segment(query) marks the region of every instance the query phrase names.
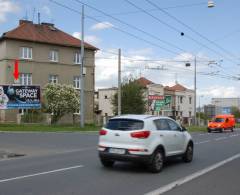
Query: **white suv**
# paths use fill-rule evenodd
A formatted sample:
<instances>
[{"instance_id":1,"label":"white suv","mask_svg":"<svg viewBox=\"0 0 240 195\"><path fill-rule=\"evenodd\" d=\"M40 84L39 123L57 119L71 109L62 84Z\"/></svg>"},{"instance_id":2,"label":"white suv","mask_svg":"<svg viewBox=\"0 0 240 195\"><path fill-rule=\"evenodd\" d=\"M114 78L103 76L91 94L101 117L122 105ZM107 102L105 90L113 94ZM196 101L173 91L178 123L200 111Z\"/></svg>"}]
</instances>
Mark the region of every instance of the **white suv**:
<instances>
[{"instance_id":1,"label":"white suv","mask_svg":"<svg viewBox=\"0 0 240 195\"><path fill-rule=\"evenodd\" d=\"M164 161L169 157L181 156L185 162L191 162L193 157L193 141L191 136L184 127L180 127L174 120L168 117L160 117L148 115L124 115L122 116L115 117L109 120L105 127L100 130L99 143L98 149L101 162L105 167L112 167L115 161L126 161L141 162L147 164L151 172L160 172L163 167Z\"/></svg>"}]
</instances>

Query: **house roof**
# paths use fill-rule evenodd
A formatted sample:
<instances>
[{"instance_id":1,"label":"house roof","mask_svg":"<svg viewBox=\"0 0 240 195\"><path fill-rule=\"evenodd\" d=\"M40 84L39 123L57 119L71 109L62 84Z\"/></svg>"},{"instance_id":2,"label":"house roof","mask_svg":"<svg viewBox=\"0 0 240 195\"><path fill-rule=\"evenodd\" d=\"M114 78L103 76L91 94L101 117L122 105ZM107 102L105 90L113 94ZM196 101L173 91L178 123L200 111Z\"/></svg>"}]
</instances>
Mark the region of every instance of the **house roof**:
<instances>
[{"instance_id":1,"label":"house roof","mask_svg":"<svg viewBox=\"0 0 240 195\"><path fill-rule=\"evenodd\" d=\"M62 31L54 26L54 24L48 23L35 24L31 21L25 20L20 20L19 22L19 26L14 29L7 32L3 34L0 38L0 40L8 39L12 39L19 40L35 42L52 44L57 45L75 47L80 47L82 42L78 39ZM97 50L99 49L85 42L84 43L85 48L93 50Z\"/></svg>"},{"instance_id":2,"label":"house roof","mask_svg":"<svg viewBox=\"0 0 240 195\"><path fill-rule=\"evenodd\" d=\"M147 87L147 85L154 84L153 82L149 80L144 77L141 77L137 80L136 81L143 87Z\"/></svg>"},{"instance_id":3,"label":"house roof","mask_svg":"<svg viewBox=\"0 0 240 195\"><path fill-rule=\"evenodd\" d=\"M166 90L175 91L186 91L187 89L187 88L179 84L177 84L171 87L167 86L165 88Z\"/></svg>"}]
</instances>

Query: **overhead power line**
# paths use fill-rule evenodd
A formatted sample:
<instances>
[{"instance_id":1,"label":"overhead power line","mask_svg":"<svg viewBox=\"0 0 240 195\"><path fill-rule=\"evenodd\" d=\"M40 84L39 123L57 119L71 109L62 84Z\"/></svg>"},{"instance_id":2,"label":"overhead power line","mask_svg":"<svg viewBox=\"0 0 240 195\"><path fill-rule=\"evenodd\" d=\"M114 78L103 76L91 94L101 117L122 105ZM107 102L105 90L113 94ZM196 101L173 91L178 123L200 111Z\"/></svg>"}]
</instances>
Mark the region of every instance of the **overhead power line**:
<instances>
[{"instance_id":1,"label":"overhead power line","mask_svg":"<svg viewBox=\"0 0 240 195\"><path fill-rule=\"evenodd\" d=\"M168 12L160 7L155 3L154 3L150 0L144 0L153 6L166 15L179 23L203 39L207 41L219 49L226 53L230 56L232 57L233 55L236 59L236 56L235 56L230 52L216 43L200 33L192 28L192 27L183 22L179 19Z\"/></svg>"},{"instance_id":2,"label":"overhead power line","mask_svg":"<svg viewBox=\"0 0 240 195\"><path fill-rule=\"evenodd\" d=\"M206 5L206 2L205 1L203 2L188 4L183 4L174 6L164 7L162 9L166 10L180 8L194 7L197 6ZM110 13L113 17L114 16L124 15L124 16L133 14L142 13L142 11L126 11L126 12ZM146 9L145 11L151 12L158 11L160 10L158 9ZM97 16L93 16L96 17L102 17L102 14L101 16L99 15Z\"/></svg>"},{"instance_id":3,"label":"overhead power line","mask_svg":"<svg viewBox=\"0 0 240 195\"><path fill-rule=\"evenodd\" d=\"M108 26L122 33L132 37L136 39L144 42L148 44L161 49L162 50L175 55L183 55L181 54L167 48L160 46L160 45L153 42L149 41L146 39L140 37L134 34L122 29L115 26L110 25L106 24ZM69 10L78 14L81 14L81 12L70 7L64 4L58 2L54 0L48 0L51 2L59 6ZM93 20L99 23L103 21L101 21L91 16L85 14L85 17L89 19Z\"/></svg>"},{"instance_id":4,"label":"overhead power line","mask_svg":"<svg viewBox=\"0 0 240 195\"><path fill-rule=\"evenodd\" d=\"M230 59L229 59L224 56L219 52L211 48L197 40L190 36L186 34L181 30L180 30L174 26L169 24L166 22L165 22L152 14L148 12L139 6L138 6L132 2L128 0L125 0L127 3L131 5L137 9L142 11L143 12L156 20L160 23L166 26L176 32L180 35L184 36L185 37L199 45L201 45L201 46L206 48L212 52L223 57L228 60L231 61L235 64L235 62Z\"/></svg>"},{"instance_id":5,"label":"overhead power line","mask_svg":"<svg viewBox=\"0 0 240 195\"><path fill-rule=\"evenodd\" d=\"M108 17L114 19L112 20L118 21L118 22L127 26L144 34L149 36L150 37L155 39L167 45L176 49L177 49L182 52L186 52L185 50L165 40L161 39L153 34L152 34L137 27L124 21L119 19L119 18L112 16L112 15L105 12L97 8L90 5L79 0L73 0L92 9Z\"/></svg>"}]
</instances>

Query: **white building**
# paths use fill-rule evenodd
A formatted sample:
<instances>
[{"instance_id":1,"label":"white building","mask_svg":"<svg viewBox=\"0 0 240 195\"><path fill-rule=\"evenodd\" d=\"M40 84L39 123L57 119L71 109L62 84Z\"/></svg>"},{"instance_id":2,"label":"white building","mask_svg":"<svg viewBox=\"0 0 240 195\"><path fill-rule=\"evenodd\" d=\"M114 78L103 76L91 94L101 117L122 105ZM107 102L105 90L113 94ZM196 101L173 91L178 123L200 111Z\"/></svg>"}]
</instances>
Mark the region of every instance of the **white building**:
<instances>
[{"instance_id":1,"label":"white building","mask_svg":"<svg viewBox=\"0 0 240 195\"><path fill-rule=\"evenodd\" d=\"M171 94L173 98L172 107L172 116L173 118L182 120L182 122L186 123L191 122L191 121L194 116L194 90L188 89L183 86L179 84L177 84L171 87L165 87L165 94L171 93L169 94Z\"/></svg>"},{"instance_id":2,"label":"white building","mask_svg":"<svg viewBox=\"0 0 240 195\"><path fill-rule=\"evenodd\" d=\"M231 113L231 109L232 107L236 107L240 109L240 98L212 98L212 105L213 105L217 108L219 109L216 109L216 114L226 114Z\"/></svg>"},{"instance_id":3,"label":"white building","mask_svg":"<svg viewBox=\"0 0 240 195\"><path fill-rule=\"evenodd\" d=\"M113 109L112 101L113 97L117 92L118 88L117 87L113 87L111 88L99 89L98 92L98 109L101 113L101 116L106 116L110 117L114 116Z\"/></svg>"}]
</instances>

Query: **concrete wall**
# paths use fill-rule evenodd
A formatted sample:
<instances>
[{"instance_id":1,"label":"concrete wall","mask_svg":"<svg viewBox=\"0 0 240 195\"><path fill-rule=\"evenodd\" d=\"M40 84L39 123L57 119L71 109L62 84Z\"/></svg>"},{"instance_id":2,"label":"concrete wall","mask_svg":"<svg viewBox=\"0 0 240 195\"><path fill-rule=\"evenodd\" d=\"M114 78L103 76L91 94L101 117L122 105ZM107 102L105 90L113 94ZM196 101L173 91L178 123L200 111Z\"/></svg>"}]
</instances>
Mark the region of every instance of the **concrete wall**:
<instances>
[{"instance_id":1,"label":"concrete wall","mask_svg":"<svg viewBox=\"0 0 240 195\"><path fill-rule=\"evenodd\" d=\"M4 59L6 56L6 41L1 41L0 44L0 60Z\"/></svg>"},{"instance_id":2,"label":"concrete wall","mask_svg":"<svg viewBox=\"0 0 240 195\"><path fill-rule=\"evenodd\" d=\"M111 89L99 89L99 97L98 95L99 101L98 99L99 103L99 110L102 110L101 115L104 116L107 114L107 116L114 116L113 110L113 106L111 102L113 97L116 92L117 94L117 89L113 89L109 88ZM107 98L104 97L106 96Z\"/></svg>"}]
</instances>

